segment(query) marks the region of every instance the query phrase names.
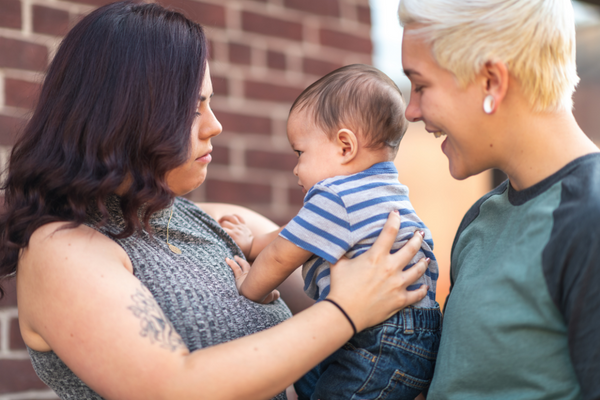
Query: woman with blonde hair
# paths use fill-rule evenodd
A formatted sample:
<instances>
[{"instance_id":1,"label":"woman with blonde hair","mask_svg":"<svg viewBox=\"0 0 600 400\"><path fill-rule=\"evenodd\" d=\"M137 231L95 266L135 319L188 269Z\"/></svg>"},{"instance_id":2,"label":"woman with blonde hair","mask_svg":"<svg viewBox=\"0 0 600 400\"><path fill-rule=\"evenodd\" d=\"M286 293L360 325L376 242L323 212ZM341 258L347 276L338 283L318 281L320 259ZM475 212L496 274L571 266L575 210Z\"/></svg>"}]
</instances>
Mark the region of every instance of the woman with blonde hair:
<instances>
[{"instance_id":1,"label":"woman with blonde hair","mask_svg":"<svg viewBox=\"0 0 600 400\"><path fill-rule=\"evenodd\" d=\"M412 84L411 98L405 114L410 121L422 121L427 131L444 138L441 148L449 161L450 174L460 180L494 167L505 172L509 179L475 203L462 220L454 242L451 260L451 291L446 304L442 342L428 399L600 399L600 347L597 340L600 329L600 233L600 155L598 147L581 131L573 116L571 98L578 80L575 63L575 32L572 6L569 0L400 0L399 16L404 28L403 67Z\"/></svg>"},{"instance_id":2,"label":"woman with blonde hair","mask_svg":"<svg viewBox=\"0 0 600 400\"><path fill-rule=\"evenodd\" d=\"M82 19L65 38L49 68L35 112L12 151L5 189L5 208L0 214L0 280L16 274L20 329L38 376L64 399L286 399L284 389L350 339L353 333L378 323L426 295L426 287L407 292L406 287L426 271L426 259L406 271L402 271L420 247L423 236L417 234L397 254L389 254L401 220L393 212L373 248L358 259L340 261L331 269L331 301L315 305L293 317L282 300L260 305L238 295L234 275L224 260L243 253L215 220L225 213L242 214L255 234L274 230L274 224L251 211L226 205L196 205L180 197L204 183L211 158L211 139L221 133L221 126L211 110L212 85L207 60L207 41L202 27L179 14L156 5L121 2L101 7Z\"/></svg>"}]
</instances>

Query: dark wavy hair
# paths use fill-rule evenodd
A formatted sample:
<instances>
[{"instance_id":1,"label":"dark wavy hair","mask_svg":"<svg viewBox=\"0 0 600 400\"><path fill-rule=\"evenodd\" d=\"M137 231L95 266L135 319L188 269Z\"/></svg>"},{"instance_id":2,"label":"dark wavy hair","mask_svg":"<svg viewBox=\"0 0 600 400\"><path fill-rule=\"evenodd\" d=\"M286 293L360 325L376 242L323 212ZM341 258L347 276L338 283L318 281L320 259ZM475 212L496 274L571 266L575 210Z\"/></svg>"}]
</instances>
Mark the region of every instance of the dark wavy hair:
<instances>
[{"instance_id":1,"label":"dark wavy hair","mask_svg":"<svg viewBox=\"0 0 600 400\"><path fill-rule=\"evenodd\" d=\"M126 189L119 195L126 228L116 237L126 237L145 229L150 231L149 220L151 214L169 205L174 197L166 182L166 173L187 161L190 149L190 133L197 106L207 58L207 41L202 27L178 13L154 4L119 2L101 7L82 19L65 37L48 69L36 109L13 149L9 160L7 179L2 187L5 197L4 209L0 214L0 282L16 273L20 250L26 247L34 231L42 225L57 221L70 221L69 227L77 227L85 221L89 212L97 208L103 215L102 225L108 220L108 212L104 204L107 197L120 189ZM5 294L0 286L0 298ZM137 210L144 209L140 218Z\"/></svg>"}]
</instances>

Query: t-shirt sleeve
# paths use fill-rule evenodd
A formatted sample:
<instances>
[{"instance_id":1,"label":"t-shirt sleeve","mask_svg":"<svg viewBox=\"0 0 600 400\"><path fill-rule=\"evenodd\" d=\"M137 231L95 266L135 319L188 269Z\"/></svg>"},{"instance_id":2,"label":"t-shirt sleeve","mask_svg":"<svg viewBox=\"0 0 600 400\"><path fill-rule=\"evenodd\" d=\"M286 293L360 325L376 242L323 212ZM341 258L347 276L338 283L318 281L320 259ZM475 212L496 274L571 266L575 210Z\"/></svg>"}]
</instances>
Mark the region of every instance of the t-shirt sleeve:
<instances>
[{"instance_id":1,"label":"t-shirt sleeve","mask_svg":"<svg viewBox=\"0 0 600 400\"><path fill-rule=\"evenodd\" d=\"M600 399L600 381L599 377L600 365L600 291L600 235L597 224L600 219L600 211L586 213L563 210L565 216L555 215L555 225L549 242L543 254L544 272L551 296L565 319L568 331L568 341L571 359L581 388L584 400Z\"/></svg>"},{"instance_id":2,"label":"t-shirt sleeve","mask_svg":"<svg viewBox=\"0 0 600 400\"><path fill-rule=\"evenodd\" d=\"M306 197L304 205L297 215L287 225L279 235L304 249L332 263L337 262L354 244L351 239L351 232L346 209L342 200L336 193L326 186L316 184L311 188Z\"/></svg>"}]
</instances>

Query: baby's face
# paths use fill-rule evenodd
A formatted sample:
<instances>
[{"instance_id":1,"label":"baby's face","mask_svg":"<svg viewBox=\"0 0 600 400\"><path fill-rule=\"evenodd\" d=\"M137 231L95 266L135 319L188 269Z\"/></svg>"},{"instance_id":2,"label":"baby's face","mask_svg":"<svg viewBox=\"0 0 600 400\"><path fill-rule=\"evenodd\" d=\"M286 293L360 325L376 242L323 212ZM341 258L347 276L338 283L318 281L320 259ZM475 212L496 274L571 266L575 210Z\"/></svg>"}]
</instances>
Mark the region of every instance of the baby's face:
<instances>
[{"instance_id":1,"label":"baby's face","mask_svg":"<svg viewBox=\"0 0 600 400\"><path fill-rule=\"evenodd\" d=\"M324 179L345 174L341 160L342 151L341 147L337 145L335 140L330 140L327 136L325 132L316 127L312 120L312 116L304 110L292 112L288 120L287 129L288 139L293 149L298 156L297 164L293 171L294 175L298 177L298 183L305 194L315 184Z\"/></svg>"}]
</instances>

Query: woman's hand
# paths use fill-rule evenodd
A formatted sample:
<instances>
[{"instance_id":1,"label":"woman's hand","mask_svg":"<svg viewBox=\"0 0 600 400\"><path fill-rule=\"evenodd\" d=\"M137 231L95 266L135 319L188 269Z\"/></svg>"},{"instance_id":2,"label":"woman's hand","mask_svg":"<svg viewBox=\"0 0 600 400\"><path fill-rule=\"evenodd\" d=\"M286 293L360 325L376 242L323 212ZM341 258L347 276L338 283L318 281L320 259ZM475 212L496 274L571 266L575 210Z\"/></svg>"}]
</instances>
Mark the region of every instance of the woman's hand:
<instances>
[{"instance_id":1,"label":"woman's hand","mask_svg":"<svg viewBox=\"0 0 600 400\"><path fill-rule=\"evenodd\" d=\"M342 258L336 264L331 266L331 290L328 297L335 301L347 312L359 331L383 321L401 309L422 299L426 296L428 287L424 285L413 291L408 291L407 287L415 282L426 271L429 260L423 258L407 271L403 270L420 249L423 238L418 231L397 253L389 254L400 226L400 214L392 211L379 237L368 251L354 259Z\"/></svg>"}]
</instances>

